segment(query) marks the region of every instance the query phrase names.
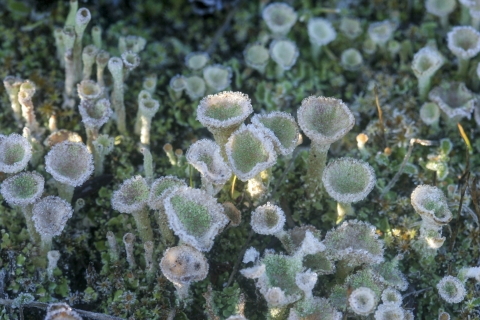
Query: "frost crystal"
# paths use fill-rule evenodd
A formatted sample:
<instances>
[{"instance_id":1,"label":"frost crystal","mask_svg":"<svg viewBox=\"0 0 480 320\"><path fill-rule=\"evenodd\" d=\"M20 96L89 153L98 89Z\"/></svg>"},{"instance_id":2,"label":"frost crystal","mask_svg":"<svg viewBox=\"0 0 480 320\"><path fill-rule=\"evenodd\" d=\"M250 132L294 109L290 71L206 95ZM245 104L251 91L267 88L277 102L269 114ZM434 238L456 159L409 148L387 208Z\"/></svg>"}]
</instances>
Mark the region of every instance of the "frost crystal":
<instances>
[{"instance_id":1,"label":"frost crystal","mask_svg":"<svg viewBox=\"0 0 480 320\"><path fill-rule=\"evenodd\" d=\"M35 172L23 172L4 180L1 185L0 192L9 205L14 205L25 206L34 202L41 197L44 189L44 177Z\"/></svg>"},{"instance_id":2,"label":"frost crystal","mask_svg":"<svg viewBox=\"0 0 480 320\"><path fill-rule=\"evenodd\" d=\"M60 182L74 187L82 185L90 176L94 170L93 159L92 155L88 151L87 147L83 143L77 142L64 141L53 146L49 153L45 157L45 161L46 171L52 175L54 179Z\"/></svg>"},{"instance_id":3,"label":"frost crystal","mask_svg":"<svg viewBox=\"0 0 480 320\"><path fill-rule=\"evenodd\" d=\"M14 133L7 136L0 135L0 172L9 173L16 173L24 169L27 165L31 158L32 154L32 148L28 140L19 134Z\"/></svg>"},{"instance_id":4,"label":"frost crystal","mask_svg":"<svg viewBox=\"0 0 480 320\"><path fill-rule=\"evenodd\" d=\"M42 238L50 238L61 234L68 220L73 215L73 210L70 204L61 198L54 196L47 196L34 204L32 211L33 216L32 218L35 224L35 228Z\"/></svg>"},{"instance_id":5,"label":"frost crystal","mask_svg":"<svg viewBox=\"0 0 480 320\"><path fill-rule=\"evenodd\" d=\"M215 236L228 224L229 220L223 213L223 206L217 203L216 199L209 195L205 191L184 187L180 187L167 195L164 201L165 211L168 217L170 227L174 232L183 242L192 246L201 251L210 251L213 245Z\"/></svg>"},{"instance_id":6,"label":"frost crystal","mask_svg":"<svg viewBox=\"0 0 480 320\"><path fill-rule=\"evenodd\" d=\"M259 207L252 213L251 222L252 228L256 233L264 235L272 235L278 233L282 231L286 220L285 215L282 209L278 206L268 203L264 205Z\"/></svg>"}]
</instances>

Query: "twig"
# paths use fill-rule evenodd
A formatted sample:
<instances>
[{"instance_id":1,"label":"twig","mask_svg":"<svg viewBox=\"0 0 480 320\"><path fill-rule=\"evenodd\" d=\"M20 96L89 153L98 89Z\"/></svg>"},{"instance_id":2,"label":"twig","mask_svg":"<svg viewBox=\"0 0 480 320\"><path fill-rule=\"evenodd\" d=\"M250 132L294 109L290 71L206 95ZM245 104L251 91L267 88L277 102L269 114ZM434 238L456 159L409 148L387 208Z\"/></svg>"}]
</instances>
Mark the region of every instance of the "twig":
<instances>
[{"instance_id":1,"label":"twig","mask_svg":"<svg viewBox=\"0 0 480 320\"><path fill-rule=\"evenodd\" d=\"M467 144L466 155L466 164L465 169L463 173L458 182L458 186L461 191L461 195L460 200L456 221L455 230L452 236L452 242L450 246L450 251L451 253L456 242L456 238L460 227L460 216L462 211L464 195L468 186L468 183L470 175L470 169L469 152L467 140L464 142ZM464 134L463 129L458 122L459 131Z\"/></svg>"},{"instance_id":2,"label":"twig","mask_svg":"<svg viewBox=\"0 0 480 320\"><path fill-rule=\"evenodd\" d=\"M438 143L434 141L411 138L408 150L398 171L389 183L383 190L380 196L381 200L385 194L393 187L399 178L403 171L412 153L415 142L416 143L426 146L430 146L438 144Z\"/></svg>"},{"instance_id":3,"label":"twig","mask_svg":"<svg viewBox=\"0 0 480 320\"><path fill-rule=\"evenodd\" d=\"M87 318L98 320L123 320L123 318L121 318L104 314L96 313L72 308L72 310L83 316ZM33 302L22 304L21 308L27 308L32 307L41 309L45 310L48 308L49 304L40 302L33 301ZM9 306L11 306L14 302L14 300L6 299L1 299L0 297L0 305Z\"/></svg>"},{"instance_id":4,"label":"twig","mask_svg":"<svg viewBox=\"0 0 480 320\"><path fill-rule=\"evenodd\" d=\"M476 175L473 179L473 180L471 183L472 187L469 185L471 196L475 211L476 214L480 221L480 212L478 195L477 190L477 186L478 178Z\"/></svg>"},{"instance_id":5,"label":"twig","mask_svg":"<svg viewBox=\"0 0 480 320\"><path fill-rule=\"evenodd\" d=\"M270 198L271 199L273 198L280 185L282 184L286 176L291 169L293 165L296 158L300 152L306 149L306 147L301 147L303 148L297 147L299 148L296 148L292 155L292 156L287 167L284 171L281 177L277 183L272 191Z\"/></svg>"},{"instance_id":6,"label":"twig","mask_svg":"<svg viewBox=\"0 0 480 320\"><path fill-rule=\"evenodd\" d=\"M216 46L220 38L223 34L228 28L235 12L237 7L241 1L242 0L237 0L232 7L229 12L222 26L216 32L214 37L207 50L207 52L210 56L214 51Z\"/></svg>"},{"instance_id":7,"label":"twig","mask_svg":"<svg viewBox=\"0 0 480 320\"><path fill-rule=\"evenodd\" d=\"M404 295L401 297L404 299L409 296L411 295L415 295L415 296L425 291L433 289L431 288L433 287L430 287L416 291L411 292Z\"/></svg>"},{"instance_id":8,"label":"twig","mask_svg":"<svg viewBox=\"0 0 480 320\"><path fill-rule=\"evenodd\" d=\"M233 281L233 279L238 269L239 265L242 260L248 245L249 245L251 239L254 234L254 232L252 228L249 233L247 241L244 244L235 264L231 274L225 287L225 288L230 286Z\"/></svg>"},{"instance_id":9,"label":"twig","mask_svg":"<svg viewBox=\"0 0 480 320\"><path fill-rule=\"evenodd\" d=\"M465 184L461 190L461 194L460 201L458 209L456 223L455 230L452 236L452 240L453 240L450 246L449 252L453 252L452 251L456 242L456 238L460 227L460 217L462 210L464 197L468 184L466 182ZM466 176L467 182L469 182L468 181L470 175L470 171L468 171L464 173L460 179L459 184L463 184L462 182L465 178Z\"/></svg>"},{"instance_id":10,"label":"twig","mask_svg":"<svg viewBox=\"0 0 480 320\"><path fill-rule=\"evenodd\" d=\"M387 146L387 142L386 138L384 125L383 120L383 114L379 101L378 93L378 89L376 85L374 87L375 99L379 120L380 127L382 139L384 143L384 147L386 148Z\"/></svg>"},{"instance_id":11,"label":"twig","mask_svg":"<svg viewBox=\"0 0 480 320\"><path fill-rule=\"evenodd\" d=\"M232 201L234 199L233 196L234 198L235 185L237 176L235 175L233 175L233 177L231 189L231 197Z\"/></svg>"}]
</instances>

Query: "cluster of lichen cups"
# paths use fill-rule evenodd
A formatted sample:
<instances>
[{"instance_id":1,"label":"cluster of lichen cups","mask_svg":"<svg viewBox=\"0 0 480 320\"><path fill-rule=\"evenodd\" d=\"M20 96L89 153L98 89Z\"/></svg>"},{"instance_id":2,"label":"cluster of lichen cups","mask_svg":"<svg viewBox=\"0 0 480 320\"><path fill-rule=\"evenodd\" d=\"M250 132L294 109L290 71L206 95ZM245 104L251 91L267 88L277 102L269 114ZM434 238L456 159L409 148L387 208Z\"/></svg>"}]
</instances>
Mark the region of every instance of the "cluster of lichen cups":
<instances>
[{"instance_id":1,"label":"cluster of lichen cups","mask_svg":"<svg viewBox=\"0 0 480 320\"><path fill-rule=\"evenodd\" d=\"M339 319L353 315L378 319L413 319L413 314L402 307L402 294L409 284L397 266L401 256L385 261L383 242L378 237L375 226L358 220L344 220L355 215L353 204L365 199L376 185L375 170L364 160L372 156L365 146L369 138L364 132L357 136L358 151L363 159L340 158L327 161L330 146L345 137L355 125L355 115L341 99L313 95L304 99L297 111L298 124L291 114L278 111L253 114L251 99L242 92L222 91L230 87L233 70L220 64L208 65L211 56L204 52L192 52L184 59L190 75L172 77L169 88L170 98L177 102L185 91L192 101L199 101L196 118L212 135L214 140L200 139L191 144L185 155L173 154L170 144L164 147L171 164L187 159L191 185L175 176L156 177L150 148L150 130L152 119L162 106L154 97L157 76L147 76L137 97L138 111L133 132L139 136L139 145L144 158L143 167L144 177L137 175L125 180L117 187L111 199L111 207L118 212L133 216L135 226L122 235L126 260L132 272L140 266L135 250L138 236L143 245L146 281L152 284L159 266L162 274L173 283L180 301L186 302L191 298L189 287L194 282L204 280L209 272L208 252L213 248L217 236L226 228L238 226L242 221L241 213L232 202L218 203L235 189L235 180L245 181L251 207L250 224L253 234L277 237L286 253L279 253L268 249L262 254L252 247L246 250L240 274L254 280L256 288L266 301L270 318L306 319L313 318ZM60 256L59 251L52 250L52 238L59 235L74 212L71 204L75 188L83 185L92 175L99 176L103 171L105 158L113 149L115 139L99 132L110 121L115 120L118 132L128 137L124 98L125 84L130 74L140 63L139 53L145 46L145 39L134 36L121 37L119 43L120 57L111 57L102 47L100 35L92 33L93 44L82 48L83 33L90 20L90 12L83 8L74 13L65 27L55 31L58 58L65 68L64 109L75 106L75 83L80 102L78 106L87 137L85 145L77 133L57 129L54 115L49 120L49 137L36 121L32 99L37 87L33 82L9 76L3 80L16 121L25 127L23 134L0 135L0 173L6 174L0 190L6 202L22 212L32 243L39 246L39 251L34 253L35 265L46 270L51 278ZM448 47L457 60L459 81L444 82L431 89L432 78L446 61L438 49L429 45L419 50L413 57L411 68L418 81L418 94L422 105L419 112L423 122L438 131L439 116L445 116L447 124L455 124L462 118L470 119L474 110L479 120L478 97L460 81L466 77L470 62L480 51L480 34L475 27L452 27L447 37ZM310 140L306 170L303 174L306 205L315 207L326 193L337 202L337 225L324 236L314 226L304 225L285 231L287 215L280 206L270 202L272 170L280 156L289 157L302 142L300 131ZM299 51L294 41L285 38L299 18L291 6L283 3L272 3L263 8L262 17L270 33L265 41L248 44L244 52L245 65L263 75L270 58L276 63L275 77L280 80L297 62ZM420 233L412 248L422 256L421 261L433 259L446 240L441 231L453 217L441 188L420 184L411 195L411 204L421 218ZM460 303L467 295L465 283L469 278L480 282L480 267L465 267L454 276L445 276L437 285L439 296L448 303ZM315 62L323 54L332 55L327 45L338 36L330 20L311 16L305 24ZM362 50L370 56L377 50L386 51L397 25L393 21L386 20L370 24ZM440 156L430 156L425 168L436 171L438 181L443 181L448 174L448 155L453 147L449 139L442 139ZM426 0L427 11L439 18L443 27L448 29L448 15L455 9L455 1ZM350 47L342 52L339 65L349 73L363 68L363 57L359 50ZM51 184L56 187L58 196L45 195L45 179L40 173L25 171L29 163L37 168L41 162L44 146L49 149L45 157L45 171L51 175ZM46 319L82 319L65 304L51 304ZM341 18L340 29L347 38L355 39L363 32L359 19ZM314 296L313 290L322 275L336 275L328 299ZM116 234L109 230L106 235L112 264L119 262ZM106 67L113 79L110 97L103 76ZM469 9L473 25L480 23L473 4ZM201 188L194 188L195 168L201 176ZM94 63L97 69L96 81L91 80ZM245 319L241 314L227 319Z\"/></svg>"}]
</instances>

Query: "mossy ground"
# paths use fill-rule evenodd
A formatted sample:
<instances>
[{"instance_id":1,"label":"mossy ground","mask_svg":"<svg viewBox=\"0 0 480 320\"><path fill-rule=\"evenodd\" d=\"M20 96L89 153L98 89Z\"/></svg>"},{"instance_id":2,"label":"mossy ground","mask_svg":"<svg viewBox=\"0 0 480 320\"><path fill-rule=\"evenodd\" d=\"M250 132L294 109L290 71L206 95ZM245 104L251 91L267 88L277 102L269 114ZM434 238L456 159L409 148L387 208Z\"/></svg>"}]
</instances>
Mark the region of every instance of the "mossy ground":
<instances>
[{"instance_id":1,"label":"mossy ground","mask_svg":"<svg viewBox=\"0 0 480 320\"><path fill-rule=\"evenodd\" d=\"M357 219L369 221L386 245L385 259L390 260L399 252L404 256L399 265L410 283L403 305L413 310L417 319L435 318L441 308L457 318L477 317L479 293L474 281L467 281L467 297L461 304L447 304L439 297L435 286L444 275L457 273L461 267L477 265L480 255L480 229L474 217L480 214L473 204L479 197L473 178L478 173L480 145L478 125L472 120L462 119L461 124L473 145L470 154L456 126L449 125L441 119L441 131L421 123L419 116L420 101L417 92L417 82L410 68L413 54L433 40L448 61L432 80L432 87L444 80L464 80L470 89L479 92L480 83L474 71L480 56L471 60L468 78L458 79L455 60L446 45L445 32L433 16L427 15L422 1L360 1L357 6L343 7L338 14L331 11L339 4L335 1L324 1L321 8L314 0L293 1L301 21L307 21L310 16L331 17L337 30L341 16L359 17L364 31L354 42L342 34L323 51L320 59L313 59L305 22L297 22L288 37L296 42L301 54L294 67L276 79L275 65L271 60L263 75L244 66L242 51L251 42L268 38L268 32L259 15L260 2L242 0L237 7L224 9L203 17L195 15L187 0L165 2L148 0L142 2L116 1L79 2L92 11L92 21L85 34L84 44L91 44L90 26L98 23L104 29L103 40L112 56L118 56L117 42L120 35L137 35L147 38L147 47L141 54L141 65L128 76L126 91L127 128L133 128L137 106L136 98L146 74L157 73L158 82L154 97L161 100L163 108L152 120L151 149L157 176L171 174L190 181L187 165L172 166L161 148L167 142L185 151L193 141L210 135L195 118L197 102L185 96L177 100L167 85L175 74L190 74L182 60L191 51L207 50L212 43L211 61L233 68L231 90L247 93L251 98L255 112L279 110L295 113L303 99L311 95L341 98L355 114L357 124L341 141L332 145L328 158L361 157L374 167L378 181L368 200L355 205ZM136 135L119 135L113 123L102 130L115 138L115 149L106 159L104 175L90 180L75 190L74 201L80 197L87 203L68 222L64 232L53 240L53 248L60 251L61 257L52 279L38 269L31 258L37 244L31 243L22 214L3 203L0 207L0 268L6 272L0 282L0 298L15 299L21 293L30 293L40 302L65 301L75 308L136 319L165 319L171 309L177 308L177 319L197 319L205 317L205 293L210 283L217 295L213 298L223 318L234 313L240 291L245 294L247 319L264 319L267 308L264 299L257 294L253 282L236 273L229 287L224 288L248 239L250 214L256 206L245 190L246 184L237 180L233 187L230 181L218 196L219 202L231 201L244 213L240 227L227 229L217 237L212 251L206 255L210 265L208 278L191 286L192 302L185 305L175 305L174 288L158 271L152 282L146 282L143 245L137 241L135 248L138 269L130 270L123 254L122 236L135 230L133 217L111 210L111 194L124 180L142 172L142 156ZM45 128L52 113L56 115L59 127L80 133L85 138L85 131L77 110L61 109L64 72L55 56L53 27L63 26L68 9L67 2L9 1L0 2L0 76L17 75L35 82L37 89L33 101L39 123ZM306 201L304 185L308 140L305 136L304 143L294 157L279 157L273 173L271 201L280 205L288 217L286 229L303 224L312 224L324 233L336 224L336 202L325 195L321 201ZM447 239L434 258L425 259L414 250L419 218L409 203L409 196L417 184L435 184L446 192L448 184L459 187L447 197L455 217L443 234ZM369 22L396 19L399 23L393 38L401 44L402 50L395 55L382 48L372 55L364 54L364 64L359 72L343 71L338 58L343 51L351 47L361 50ZM448 174L442 182L427 166L428 156L440 152L435 143L448 137L454 146L448 155ZM16 125L5 90L0 85L0 134L21 133L21 127ZM433 146L415 145L407 166L395 185L381 197L383 189L397 173L406 154L411 137L434 141ZM247 244L262 252L266 248L283 251L277 238L253 235ZM333 275L320 276L313 295L328 297L336 281ZM121 255L118 261L111 260L106 239L107 230L115 233ZM355 137L362 132L368 135L368 157L357 151ZM40 319L46 314L42 309L24 308L24 319ZM470 211L458 212L462 192L468 183L466 195L470 200ZM18 318L18 309L0 307L0 319ZM233 15L226 32L215 38L229 14ZM449 20L457 25L461 14L459 5ZM34 169L49 179L42 161ZM200 176L193 172L191 185L200 187ZM376 98L383 112L381 123L378 117ZM46 194L56 194L56 189L48 184ZM160 257L164 248L159 245L155 254ZM111 77L106 75L107 87L112 85ZM153 218L156 239L160 238ZM0 173L0 181L7 176Z\"/></svg>"}]
</instances>

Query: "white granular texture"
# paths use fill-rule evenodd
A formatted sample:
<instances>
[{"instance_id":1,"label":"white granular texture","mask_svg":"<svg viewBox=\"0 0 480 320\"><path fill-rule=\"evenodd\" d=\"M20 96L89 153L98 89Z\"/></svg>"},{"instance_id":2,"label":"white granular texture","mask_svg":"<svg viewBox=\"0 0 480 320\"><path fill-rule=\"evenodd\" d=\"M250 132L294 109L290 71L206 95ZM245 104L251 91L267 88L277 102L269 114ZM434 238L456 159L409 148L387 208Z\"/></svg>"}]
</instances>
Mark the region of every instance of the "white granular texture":
<instances>
[{"instance_id":1,"label":"white granular texture","mask_svg":"<svg viewBox=\"0 0 480 320\"><path fill-rule=\"evenodd\" d=\"M31 158L32 154L32 148L28 140L19 134L14 133L7 136L0 135L0 172L9 173L16 173L24 169L27 165Z\"/></svg>"},{"instance_id":2,"label":"white granular texture","mask_svg":"<svg viewBox=\"0 0 480 320\"><path fill-rule=\"evenodd\" d=\"M353 127L355 123L355 119L350 110L342 100L333 98L311 96L302 100L301 107L297 110L298 123L303 132L312 140L323 145L332 143L338 140L347 134Z\"/></svg>"},{"instance_id":3,"label":"white granular texture","mask_svg":"<svg viewBox=\"0 0 480 320\"><path fill-rule=\"evenodd\" d=\"M217 184L225 184L230 179L232 172L230 168L221 155L219 146L214 141L206 139L201 139L190 146L186 153L186 160L194 167L210 182Z\"/></svg>"},{"instance_id":4,"label":"white granular texture","mask_svg":"<svg viewBox=\"0 0 480 320\"><path fill-rule=\"evenodd\" d=\"M77 142L64 141L53 146L49 153L45 157L45 161L46 171L52 175L54 179L60 182L74 187L82 185L90 176L94 170L93 159L87 148L83 143Z\"/></svg>"},{"instance_id":5,"label":"white granular texture","mask_svg":"<svg viewBox=\"0 0 480 320\"><path fill-rule=\"evenodd\" d=\"M251 224L252 228L256 233L264 235L272 235L281 231L282 231L286 220L285 215L282 209L278 206L268 203L259 207L252 213L251 220Z\"/></svg>"},{"instance_id":6,"label":"white granular texture","mask_svg":"<svg viewBox=\"0 0 480 320\"><path fill-rule=\"evenodd\" d=\"M447 45L454 55L461 59L467 60L472 58L476 56L480 51L480 33L471 26L455 26L447 35Z\"/></svg>"},{"instance_id":7,"label":"white granular texture","mask_svg":"<svg viewBox=\"0 0 480 320\"><path fill-rule=\"evenodd\" d=\"M328 194L338 202L343 203L354 203L363 200L372 191L376 181L376 178L374 170L367 162L352 158L340 158L330 162L325 169L322 177L322 181Z\"/></svg>"},{"instance_id":8,"label":"white granular texture","mask_svg":"<svg viewBox=\"0 0 480 320\"><path fill-rule=\"evenodd\" d=\"M449 303L459 303L464 300L466 294L466 290L464 285L458 278L451 276L446 276L440 280L436 287L437 287L439 294L443 299Z\"/></svg>"},{"instance_id":9,"label":"white granular texture","mask_svg":"<svg viewBox=\"0 0 480 320\"><path fill-rule=\"evenodd\" d=\"M44 177L35 172L22 172L3 181L1 185L0 192L6 201L11 205L25 206L33 203L40 198L44 190Z\"/></svg>"},{"instance_id":10,"label":"white granular texture","mask_svg":"<svg viewBox=\"0 0 480 320\"><path fill-rule=\"evenodd\" d=\"M355 313L359 315L365 316L373 312L375 309L377 301L376 296L374 291L367 287L361 287L352 291L348 299L350 306Z\"/></svg>"},{"instance_id":11,"label":"white granular texture","mask_svg":"<svg viewBox=\"0 0 480 320\"><path fill-rule=\"evenodd\" d=\"M209 95L202 99L199 104L197 110L197 120L201 122L203 125L211 130L224 129L234 126L240 125L253 111L250 98L247 95L240 92L226 91L212 95ZM215 107L224 105L227 106L239 106L242 111L240 115L237 115L224 120L215 119L207 116L206 113L209 108Z\"/></svg>"},{"instance_id":12,"label":"white granular texture","mask_svg":"<svg viewBox=\"0 0 480 320\"><path fill-rule=\"evenodd\" d=\"M51 237L60 235L64 228L68 220L73 215L73 210L70 204L64 200L56 196L47 196L34 204L32 211L35 228L42 237Z\"/></svg>"}]
</instances>

